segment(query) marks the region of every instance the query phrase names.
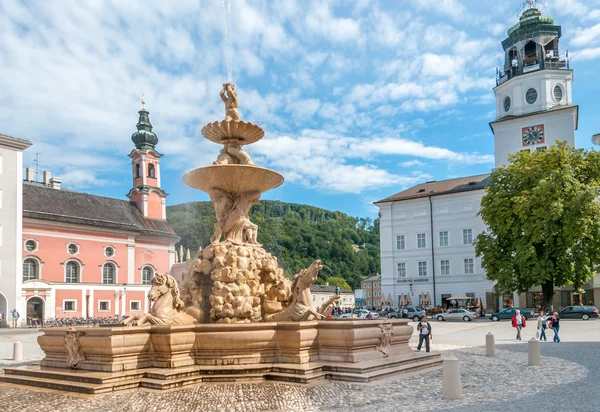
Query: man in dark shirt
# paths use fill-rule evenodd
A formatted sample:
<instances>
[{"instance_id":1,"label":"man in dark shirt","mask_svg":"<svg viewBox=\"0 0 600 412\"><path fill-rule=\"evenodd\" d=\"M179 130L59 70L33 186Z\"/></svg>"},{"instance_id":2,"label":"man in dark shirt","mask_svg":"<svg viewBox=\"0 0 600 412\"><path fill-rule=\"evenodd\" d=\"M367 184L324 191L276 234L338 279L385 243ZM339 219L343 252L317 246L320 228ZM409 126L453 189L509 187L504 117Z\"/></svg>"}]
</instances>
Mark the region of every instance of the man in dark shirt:
<instances>
[{"instance_id":1,"label":"man in dark shirt","mask_svg":"<svg viewBox=\"0 0 600 412\"><path fill-rule=\"evenodd\" d=\"M417 351L420 351L422 346L423 341L425 340L426 352L430 352L430 343L432 336L431 325L427 320L427 316L423 316L417 327L419 334L419 343L417 347Z\"/></svg>"}]
</instances>

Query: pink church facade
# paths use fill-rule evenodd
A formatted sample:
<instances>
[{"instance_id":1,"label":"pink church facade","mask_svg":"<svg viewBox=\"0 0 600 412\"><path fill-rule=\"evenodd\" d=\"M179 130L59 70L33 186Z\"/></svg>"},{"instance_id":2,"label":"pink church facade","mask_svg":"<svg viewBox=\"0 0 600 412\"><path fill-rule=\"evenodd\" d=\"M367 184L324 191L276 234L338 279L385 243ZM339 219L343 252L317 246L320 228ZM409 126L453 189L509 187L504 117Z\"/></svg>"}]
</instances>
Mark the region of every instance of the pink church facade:
<instances>
[{"instance_id":1,"label":"pink church facade","mask_svg":"<svg viewBox=\"0 0 600 412\"><path fill-rule=\"evenodd\" d=\"M22 323L31 319L132 316L148 312L150 304L146 298L154 273L168 273L175 262L175 247L178 237L166 220L166 194L160 186L160 154L154 150L158 139L152 130L147 111L142 108L137 132L131 137L136 147L130 154L133 186L128 195L129 200L114 199L61 189L60 179L50 179L49 173L44 172L44 179L41 183L33 180L33 174L29 169L23 186L22 277L20 307Z\"/></svg>"}]
</instances>

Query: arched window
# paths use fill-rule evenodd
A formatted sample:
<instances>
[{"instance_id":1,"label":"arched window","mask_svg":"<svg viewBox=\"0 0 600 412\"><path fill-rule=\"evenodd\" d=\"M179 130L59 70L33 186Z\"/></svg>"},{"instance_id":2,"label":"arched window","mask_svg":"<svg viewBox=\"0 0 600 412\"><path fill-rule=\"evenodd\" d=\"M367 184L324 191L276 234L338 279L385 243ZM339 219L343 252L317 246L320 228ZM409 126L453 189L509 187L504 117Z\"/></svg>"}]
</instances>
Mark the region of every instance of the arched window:
<instances>
[{"instance_id":1,"label":"arched window","mask_svg":"<svg viewBox=\"0 0 600 412\"><path fill-rule=\"evenodd\" d=\"M36 260L34 259L26 259L23 263L23 281L33 280L38 278L38 264Z\"/></svg>"},{"instance_id":2,"label":"arched window","mask_svg":"<svg viewBox=\"0 0 600 412\"><path fill-rule=\"evenodd\" d=\"M102 271L103 276L102 281L103 284L114 284L116 276L115 277L116 271L115 267L113 263L105 263L103 267L103 273Z\"/></svg>"},{"instance_id":3,"label":"arched window","mask_svg":"<svg viewBox=\"0 0 600 412\"><path fill-rule=\"evenodd\" d=\"M149 164L148 167L148 177L155 178L155 166L153 164Z\"/></svg>"},{"instance_id":4,"label":"arched window","mask_svg":"<svg viewBox=\"0 0 600 412\"><path fill-rule=\"evenodd\" d=\"M66 264L65 271L65 282L68 283L78 283L79 281L79 272L80 274L79 265L75 262L71 261Z\"/></svg>"},{"instance_id":5,"label":"arched window","mask_svg":"<svg viewBox=\"0 0 600 412\"><path fill-rule=\"evenodd\" d=\"M147 266L143 268L142 273L142 284L147 285L151 284L152 279L154 276L154 269L151 267Z\"/></svg>"},{"instance_id":6,"label":"arched window","mask_svg":"<svg viewBox=\"0 0 600 412\"><path fill-rule=\"evenodd\" d=\"M141 177L140 170L140 165L138 164L136 164L135 169L136 172L135 177L137 178Z\"/></svg>"}]
</instances>

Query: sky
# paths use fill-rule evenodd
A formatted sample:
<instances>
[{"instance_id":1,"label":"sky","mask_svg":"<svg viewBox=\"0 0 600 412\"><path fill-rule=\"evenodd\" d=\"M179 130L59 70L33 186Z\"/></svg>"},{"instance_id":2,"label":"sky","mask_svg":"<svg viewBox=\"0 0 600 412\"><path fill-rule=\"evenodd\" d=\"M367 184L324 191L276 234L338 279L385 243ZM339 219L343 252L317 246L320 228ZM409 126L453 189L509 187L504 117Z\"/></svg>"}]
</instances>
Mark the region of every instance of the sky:
<instances>
[{"instance_id":1,"label":"sky","mask_svg":"<svg viewBox=\"0 0 600 412\"><path fill-rule=\"evenodd\" d=\"M98 0L49 2L2 0L0 4L0 133L31 140L34 145L24 152L24 166L33 166L38 153L39 167L62 179L64 188L124 199L132 184L130 153L142 92L159 142L163 188L168 194L167 205L209 199L204 193L185 186L180 177L188 170L213 163L221 147L203 138L200 132L204 124L224 118L224 106L218 95L231 67L232 80L236 85L242 119L258 124L266 131L263 140L246 148L257 164L278 171L287 179L283 186L264 194L263 198L312 205L364 217L376 217L377 209L372 203L419 183L491 172L493 165L493 135L488 124L495 118L495 74L504 56L501 44L508 29L518 21L520 0L445 0L335 1L284 0L106 1ZM568 50L574 75L573 101L581 106L576 146L590 149L592 134L600 132L600 0L548 0L538 7L562 26L561 51Z\"/></svg>"}]
</instances>

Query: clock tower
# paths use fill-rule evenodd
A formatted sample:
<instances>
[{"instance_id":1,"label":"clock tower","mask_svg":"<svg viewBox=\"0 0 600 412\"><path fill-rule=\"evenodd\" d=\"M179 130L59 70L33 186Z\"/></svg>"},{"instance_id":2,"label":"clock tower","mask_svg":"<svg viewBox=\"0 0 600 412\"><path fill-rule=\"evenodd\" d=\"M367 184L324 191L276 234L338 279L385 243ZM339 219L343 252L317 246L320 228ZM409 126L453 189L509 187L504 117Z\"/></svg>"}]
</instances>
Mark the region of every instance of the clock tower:
<instances>
[{"instance_id":1,"label":"clock tower","mask_svg":"<svg viewBox=\"0 0 600 412\"><path fill-rule=\"evenodd\" d=\"M572 94L573 71L569 68L568 51L564 53L559 47L559 40L561 36L561 27L554 24L554 19L541 13L531 0L528 8L523 12L518 23L508 30L508 37L502 43L505 54L505 63L497 78L497 85L494 89L496 100L496 119L489 124L494 134L495 148L495 167L502 166L508 162L508 156L523 150L543 150L561 140L573 146L578 122L578 106L573 105Z\"/></svg>"}]
</instances>

